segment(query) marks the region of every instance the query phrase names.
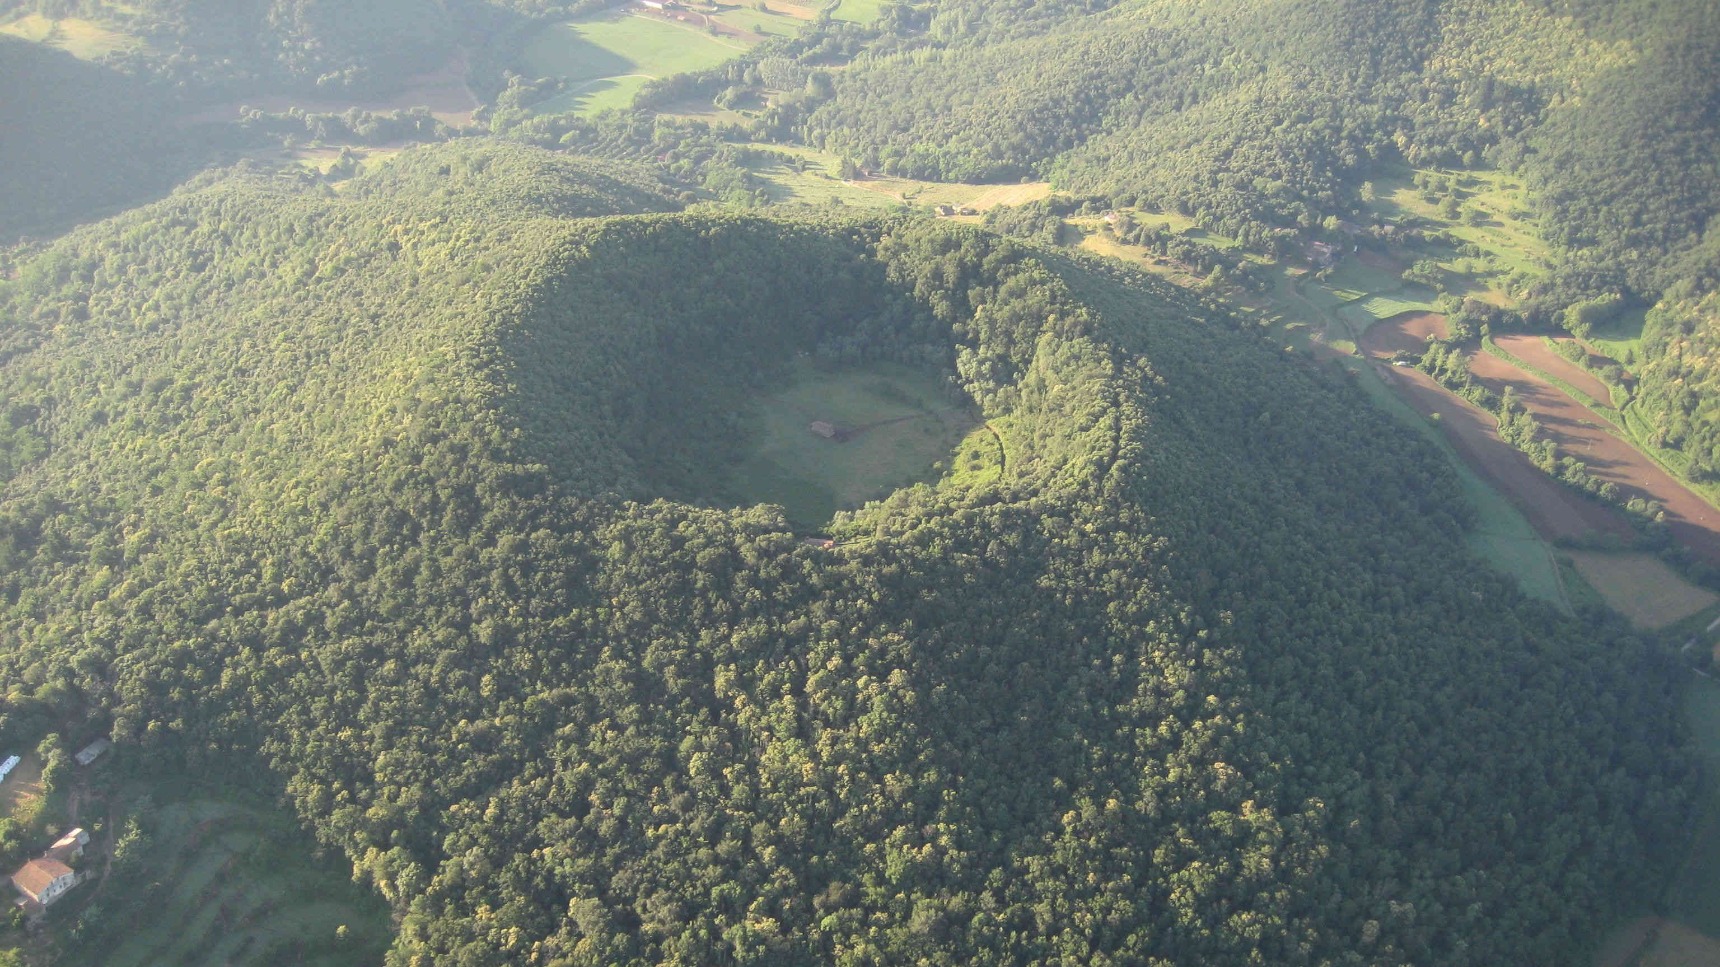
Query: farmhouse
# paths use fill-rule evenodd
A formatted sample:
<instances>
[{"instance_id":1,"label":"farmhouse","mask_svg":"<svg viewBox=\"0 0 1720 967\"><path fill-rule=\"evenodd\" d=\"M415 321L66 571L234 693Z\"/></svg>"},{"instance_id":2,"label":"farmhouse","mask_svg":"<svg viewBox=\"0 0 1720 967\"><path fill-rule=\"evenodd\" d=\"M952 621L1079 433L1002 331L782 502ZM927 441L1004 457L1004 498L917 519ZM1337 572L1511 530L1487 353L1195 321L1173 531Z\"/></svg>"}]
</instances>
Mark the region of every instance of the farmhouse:
<instances>
[{"instance_id":1,"label":"farmhouse","mask_svg":"<svg viewBox=\"0 0 1720 967\"><path fill-rule=\"evenodd\" d=\"M53 844L43 855L43 859L53 859L63 863L68 863L81 857L90 840L89 834L81 828L73 828Z\"/></svg>"},{"instance_id":2,"label":"farmhouse","mask_svg":"<svg viewBox=\"0 0 1720 967\"><path fill-rule=\"evenodd\" d=\"M11 755L2 762L0 762L0 782L2 782L16 766L20 763L21 759L19 755Z\"/></svg>"},{"instance_id":3,"label":"farmhouse","mask_svg":"<svg viewBox=\"0 0 1720 967\"><path fill-rule=\"evenodd\" d=\"M939 216L947 217L955 215L955 209L952 205L946 204L941 204L937 206L936 211Z\"/></svg>"},{"instance_id":4,"label":"farmhouse","mask_svg":"<svg viewBox=\"0 0 1720 967\"><path fill-rule=\"evenodd\" d=\"M57 901L77 883L77 874L63 862L50 858L39 858L28 862L11 876L11 880L21 895L18 905L26 909L26 913L39 914L39 910L31 911L31 904L44 908Z\"/></svg>"},{"instance_id":5,"label":"farmhouse","mask_svg":"<svg viewBox=\"0 0 1720 967\"><path fill-rule=\"evenodd\" d=\"M112 745L110 740L104 737L95 740L78 752L75 756L76 762L81 766L88 766L107 752Z\"/></svg>"}]
</instances>

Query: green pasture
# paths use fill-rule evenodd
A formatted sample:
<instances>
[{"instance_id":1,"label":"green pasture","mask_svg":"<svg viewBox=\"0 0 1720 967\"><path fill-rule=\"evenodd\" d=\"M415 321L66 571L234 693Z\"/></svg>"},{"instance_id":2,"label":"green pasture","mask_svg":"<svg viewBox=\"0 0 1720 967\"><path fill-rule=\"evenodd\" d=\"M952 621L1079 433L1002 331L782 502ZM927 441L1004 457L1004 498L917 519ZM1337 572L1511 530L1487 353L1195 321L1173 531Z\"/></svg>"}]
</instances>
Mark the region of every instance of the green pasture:
<instances>
[{"instance_id":1,"label":"green pasture","mask_svg":"<svg viewBox=\"0 0 1720 967\"><path fill-rule=\"evenodd\" d=\"M148 872L132 883L104 883L100 893L67 899L82 906L81 915L107 921L97 943L79 959L112 967L267 965L286 963L333 966L379 963L391 939L389 913L381 899L353 884L344 861L313 859L309 837L283 814L264 807L197 792L177 794L161 786L155 805L143 814L141 824L149 839L141 861Z\"/></svg>"},{"instance_id":2,"label":"green pasture","mask_svg":"<svg viewBox=\"0 0 1720 967\"><path fill-rule=\"evenodd\" d=\"M1346 304L1338 311L1346 323L1354 327L1358 335L1376 322L1387 319L1409 312L1430 312L1438 311L1432 300L1432 292L1423 297L1423 291L1412 287L1397 293L1387 294L1375 294Z\"/></svg>"},{"instance_id":3,"label":"green pasture","mask_svg":"<svg viewBox=\"0 0 1720 967\"><path fill-rule=\"evenodd\" d=\"M1546 271L1551 251L1534 226L1528 193L1521 183L1505 175L1484 171L1444 172L1430 170L1426 173L1466 180L1472 184L1455 192L1462 206L1480 211L1485 218L1478 224L1465 224L1462 217L1450 218L1440 213L1438 204L1427 202L1412 181L1415 172L1403 168L1400 173L1376 180L1377 199L1372 208L1386 218L1396 220L1408 213L1433 223L1459 241L1476 245L1504 272L1523 272L1533 275Z\"/></svg>"},{"instance_id":4,"label":"green pasture","mask_svg":"<svg viewBox=\"0 0 1720 967\"><path fill-rule=\"evenodd\" d=\"M745 166L764 183L765 189L773 202L821 205L840 204L864 207L885 207L902 204L898 197L886 192L870 190L842 180L836 176L834 165L827 167L822 162L808 161L803 170L775 157L763 157L747 162Z\"/></svg>"},{"instance_id":5,"label":"green pasture","mask_svg":"<svg viewBox=\"0 0 1720 967\"><path fill-rule=\"evenodd\" d=\"M533 76L562 78L568 90L535 106L541 113L593 113L610 108L626 108L645 81L716 66L744 51L747 47L730 39L714 37L702 28L646 15L620 15L602 19L550 24L538 31L522 49L522 65Z\"/></svg>"},{"instance_id":6,"label":"green pasture","mask_svg":"<svg viewBox=\"0 0 1720 967\"><path fill-rule=\"evenodd\" d=\"M725 10L715 15L715 19L733 28L768 37L793 37L804 28L806 21L778 12L764 12L752 7L739 7Z\"/></svg>"},{"instance_id":7,"label":"green pasture","mask_svg":"<svg viewBox=\"0 0 1720 967\"><path fill-rule=\"evenodd\" d=\"M1635 365L1641 351L1641 339L1647 311L1641 308L1623 312L1616 318L1603 325L1594 327L1584 341L1594 350L1629 368Z\"/></svg>"},{"instance_id":8,"label":"green pasture","mask_svg":"<svg viewBox=\"0 0 1720 967\"><path fill-rule=\"evenodd\" d=\"M939 376L895 364L875 364L830 373L805 363L796 366L786 384L774 393L753 400L748 413L755 449L729 473L727 496L745 503L771 503L783 506L792 522L807 528L821 527L838 510L853 509L911 483L934 480L947 470L953 454L959 472L976 475L984 472L984 442L968 436L980 426L969 407L949 401ZM813 421L827 421L849 432L848 439L827 439L810 430Z\"/></svg>"},{"instance_id":9,"label":"green pasture","mask_svg":"<svg viewBox=\"0 0 1720 967\"><path fill-rule=\"evenodd\" d=\"M1332 271L1326 284L1336 291L1357 293L1349 298L1355 298L1368 293L1375 293L1399 289L1404 285L1399 277L1388 270L1366 264L1352 254L1345 256Z\"/></svg>"},{"instance_id":10,"label":"green pasture","mask_svg":"<svg viewBox=\"0 0 1720 967\"><path fill-rule=\"evenodd\" d=\"M879 18L883 12L884 0L840 0L833 13L833 18L860 24L868 24Z\"/></svg>"}]
</instances>

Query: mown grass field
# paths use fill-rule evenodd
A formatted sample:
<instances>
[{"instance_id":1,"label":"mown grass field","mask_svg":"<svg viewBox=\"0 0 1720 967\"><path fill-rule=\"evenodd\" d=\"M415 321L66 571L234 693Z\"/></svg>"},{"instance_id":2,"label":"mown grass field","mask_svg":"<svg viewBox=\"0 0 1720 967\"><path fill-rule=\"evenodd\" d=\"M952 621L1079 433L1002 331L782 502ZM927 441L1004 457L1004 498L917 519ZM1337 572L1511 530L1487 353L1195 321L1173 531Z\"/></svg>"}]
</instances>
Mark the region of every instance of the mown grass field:
<instances>
[{"instance_id":1,"label":"mown grass field","mask_svg":"<svg viewBox=\"0 0 1720 967\"><path fill-rule=\"evenodd\" d=\"M767 11L761 11L754 7L737 7L724 10L713 18L730 27L764 37L792 37L804 28L806 21L787 12L787 8L778 5L770 7Z\"/></svg>"},{"instance_id":2,"label":"mown grass field","mask_svg":"<svg viewBox=\"0 0 1720 967\"><path fill-rule=\"evenodd\" d=\"M1358 336L1374 323L1408 313L1437 311L1432 293L1413 287L1409 287L1400 292L1375 294L1347 303L1337 311L1354 328Z\"/></svg>"},{"instance_id":3,"label":"mown grass field","mask_svg":"<svg viewBox=\"0 0 1720 967\"><path fill-rule=\"evenodd\" d=\"M774 201L810 204L846 204L873 207L950 205L983 211L1000 204L1017 205L1049 197L1051 190L1048 182L997 184L947 183L883 176L847 181L840 179L840 158L802 145L752 144L755 149L799 161L799 169L789 162L772 159L757 161L749 167L764 181Z\"/></svg>"},{"instance_id":4,"label":"mown grass field","mask_svg":"<svg viewBox=\"0 0 1720 967\"><path fill-rule=\"evenodd\" d=\"M533 76L563 78L569 89L534 106L540 113L593 113L612 108L626 108L647 80L716 66L744 51L748 46L726 37L714 37L702 28L652 15L625 15L547 25L527 42L522 52L523 68Z\"/></svg>"},{"instance_id":5,"label":"mown grass field","mask_svg":"<svg viewBox=\"0 0 1720 967\"><path fill-rule=\"evenodd\" d=\"M1643 553L1619 553L1588 551L1569 551L1568 555L1585 580L1600 593L1610 606L1642 629L1660 629L1704 610L1720 601L1720 596L1691 584L1656 557Z\"/></svg>"},{"instance_id":6,"label":"mown grass field","mask_svg":"<svg viewBox=\"0 0 1720 967\"><path fill-rule=\"evenodd\" d=\"M833 12L833 18L866 25L876 20L882 13L885 0L841 0Z\"/></svg>"},{"instance_id":7,"label":"mown grass field","mask_svg":"<svg viewBox=\"0 0 1720 967\"><path fill-rule=\"evenodd\" d=\"M963 473L978 474L985 470L984 440L970 439L970 433L981 428L971 410L948 399L938 376L895 364L877 364L835 372L823 372L808 364L799 364L781 390L753 401L749 415L755 449L729 473L728 495L745 503L781 504L797 527L821 528L837 510L853 509L911 483L938 479L955 459ZM826 439L810 430L812 421L826 421L853 432L848 439Z\"/></svg>"},{"instance_id":8,"label":"mown grass field","mask_svg":"<svg viewBox=\"0 0 1720 967\"><path fill-rule=\"evenodd\" d=\"M94 61L112 53L146 46L142 39L90 20L77 18L52 19L37 13L31 13L0 26L0 32L56 47L81 59Z\"/></svg>"},{"instance_id":9,"label":"mown grass field","mask_svg":"<svg viewBox=\"0 0 1720 967\"><path fill-rule=\"evenodd\" d=\"M83 887L93 894L67 899L95 911L109 923L102 940L80 960L109 967L218 967L291 963L332 967L380 962L391 937L387 907L378 897L352 884L343 860L316 861L309 853L309 837L276 811L212 795L180 794L158 787L156 804L144 813L143 825L149 836L144 885L125 889Z\"/></svg>"}]
</instances>

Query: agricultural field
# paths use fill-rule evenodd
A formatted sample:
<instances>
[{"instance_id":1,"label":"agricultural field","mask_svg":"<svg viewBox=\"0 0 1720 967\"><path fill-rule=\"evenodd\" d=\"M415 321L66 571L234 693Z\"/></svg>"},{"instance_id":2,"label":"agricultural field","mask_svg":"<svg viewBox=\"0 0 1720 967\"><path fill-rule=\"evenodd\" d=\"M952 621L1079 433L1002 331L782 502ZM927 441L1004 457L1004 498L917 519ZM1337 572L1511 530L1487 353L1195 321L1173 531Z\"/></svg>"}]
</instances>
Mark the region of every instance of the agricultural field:
<instances>
[{"instance_id":1,"label":"agricultural field","mask_svg":"<svg viewBox=\"0 0 1720 967\"><path fill-rule=\"evenodd\" d=\"M840 0L833 13L834 19L863 24L871 23L883 14L884 0Z\"/></svg>"},{"instance_id":2,"label":"agricultural field","mask_svg":"<svg viewBox=\"0 0 1720 967\"><path fill-rule=\"evenodd\" d=\"M1468 171L1451 173L1426 171L1419 174L1453 178L1458 186L1454 193L1462 206L1480 213L1481 221L1469 224L1463 217L1453 218L1441 212L1439 202L1427 200L1426 193L1412 183L1416 173L1405 169L1402 174L1377 181L1374 210L1388 219L1396 221L1407 214L1434 223L1460 242L1474 244L1486 253L1500 272L1536 275L1547 269L1550 250L1534 228L1527 191L1519 181L1494 172ZM1443 264L1449 269L1457 270L1450 259Z\"/></svg>"},{"instance_id":3,"label":"agricultural field","mask_svg":"<svg viewBox=\"0 0 1720 967\"><path fill-rule=\"evenodd\" d=\"M172 964L188 967L283 964L348 965L380 962L391 937L386 904L351 881L343 861L312 859L309 838L285 816L270 809L208 794L175 792L162 788L159 802L146 801L140 825L146 834L147 852L139 859L148 872L129 887L117 882L85 887L91 894L68 897L65 915L100 919L104 925L82 962L124 967Z\"/></svg>"},{"instance_id":4,"label":"agricultural field","mask_svg":"<svg viewBox=\"0 0 1720 967\"><path fill-rule=\"evenodd\" d=\"M799 33L806 25L805 8L788 6L780 2L768 5L764 11L752 6L739 6L727 7L712 16L714 20L734 31L752 35L761 39L791 37Z\"/></svg>"},{"instance_id":5,"label":"agricultural field","mask_svg":"<svg viewBox=\"0 0 1720 967\"><path fill-rule=\"evenodd\" d=\"M894 364L877 364L835 372L822 372L810 364L800 364L780 391L754 401L750 415L755 448L730 473L727 496L748 503L773 503L783 506L798 527L819 528L838 510L855 508L909 484L937 479L955 458L958 472L977 476L986 472L985 442L968 436L981 427L970 408L952 401L936 375ZM834 426L836 438L822 437L811 428L816 420Z\"/></svg>"},{"instance_id":6,"label":"agricultural field","mask_svg":"<svg viewBox=\"0 0 1720 967\"><path fill-rule=\"evenodd\" d=\"M140 38L94 21L77 18L52 19L37 13L31 13L0 26L0 32L31 41L53 46L84 60L96 61L112 53L145 47L146 43Z\"/></svg>"},{"instance_id":7,"label":"agricultural field","mask_svg":"<svg viewBox=\"0 0 1720 967\"><path fill-rule=\"evenodd\" d=\"M1049 197L1051 188L1048 182L997 184L948 183L884 176L845 181L839 177L840 159L828 153L800 146L756 143L749 146L761 152L798 160L799 166L771 157L754 162L750 169L764 181L773 201L812 204L847 204L873 207L950 205L983 211L998 205L1016 205Z\"/></svg>"},{"instance_id":8,"label":"agricultural field","mask_svg":"<svg viewBox=\"0 0 1720 967\"><path fill-rule=\"evenodd\" d=\"M1396 292L1372 294L1345 304L1338 310L1338 314L1358 336L1375 323L1407 314L1436 311L1432 293L1411 285Z\"/></svg>"},{"instance_id":9,"label":"agricultural field","mask_svg":"<svg viewBox=\"0 0 1720 967\"><path fill-rule=\"evenodd\" d=\"M547 25L528 41L522 52L523 69L534 76L562 78L568 87L560 94L534 106L541 113L593 113L612 108L627 108L645 81L713 67L746 50L749 44L728 36L714 36L701 26L669 20L660 15L624 14L595 19Z\"/></svg>"},{"instance_id":10,"label":"agricultural field","mask_svg":"<svg viewBox=\"0 0 1720 967\"><path fill-rule=\"evenodd\" d=\"M1565 552L1587 583L1597 591L1611 608L1623 615L1639 628L1660 629L1708 609L1720 600L1720 596L1689 583L1658 558L1646 553L1621 553L1573 550Z\"/></svg>"}]
</instances>

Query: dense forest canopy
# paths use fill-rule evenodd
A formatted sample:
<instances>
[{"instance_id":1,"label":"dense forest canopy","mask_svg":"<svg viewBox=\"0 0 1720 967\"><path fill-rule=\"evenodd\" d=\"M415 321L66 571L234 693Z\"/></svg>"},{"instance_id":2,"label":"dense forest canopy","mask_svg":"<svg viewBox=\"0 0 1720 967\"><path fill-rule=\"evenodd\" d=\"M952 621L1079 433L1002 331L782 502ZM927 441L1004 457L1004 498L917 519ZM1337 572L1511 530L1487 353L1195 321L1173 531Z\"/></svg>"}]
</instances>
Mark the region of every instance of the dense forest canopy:
<instances>
[{"instance_id":1,"label":"dense forest canopy","mask_svg":"<svg viewBox=\"0 0 1720 967\"><path fill-rule=\"evenodd\" d=\"M341 190L239 170L66 237L25 260L0 290L7 479L0 494L0 672L14 695L99 708L125 753L287 792L300 817L402 916L390 963L1566 963L1578 956L1616 893L1652 884L1687 794L1665 671L1619 626L1577 622L1527 600L1464 551L1465 506L1442 460L1322 370L1287 363L1212 307L1154 280L914 217L682 213L652 173L467 140L414 152ZM842 547L809 547L772 506L712 506L700 480L746 444L719 432L740 397L801 352L826 367L887 358L928 369L1008 431L1009 471L987 487L917 486L835 521Z\"/></svg>"},{"instance_id":2,"label":"dense forest canopy","mask_svg":"<svg viewBox=\"0 0 1720 967\"><path fill-rule=\"evenodd\" d=\"M1247 278L1243 249L1278 251L1371 218L1372 179L1493 167L1524 180L1552 263L1522 286L1516 319L1589 331L1641 316L1631 412L1701 480L1720 479L1719 21L1709 0L953 0L891 4L869 25L829 17L708 72L648 83L637 111L586 119L537 109L550 82L503 73L524 26L602 8L592 0L0 0L0 16L87 17L137 40L95 61L0 35L0 241L41 236L0 256L0 738L30 742L58 714L99 722L133 761L278 796L396 915L391 964L1564 964L1586 956L1622 897L1657 891L1694 783L1671 701L1675 670L1613 618L1570 618L1525 598L1465 550L1472 514L1443 459L1326 368L1276 352L1219 306L1154 278L1054 251L1067 211L1170 212L1241 242L1209 266L1221 278ZM738 506L721 480L750 453L749 412L790 371L829 374L885 362L915 369L996 437L1000 472L978 484L949 475L839 514L814 535L774 505ZM834 154L844 170L976 183L1048 178L1060 194L986 219L1043 247L913 215L759 207L762 142L796 140ZM495 141L417 115L283 113L204 123L194 109L263 93L357 97L398 90L424 72L466 73ZM420 146L351 178L239 159L301 140ZM701 99L762 107L713 123L648 113Z\"/></svg>"}]
</instances>

